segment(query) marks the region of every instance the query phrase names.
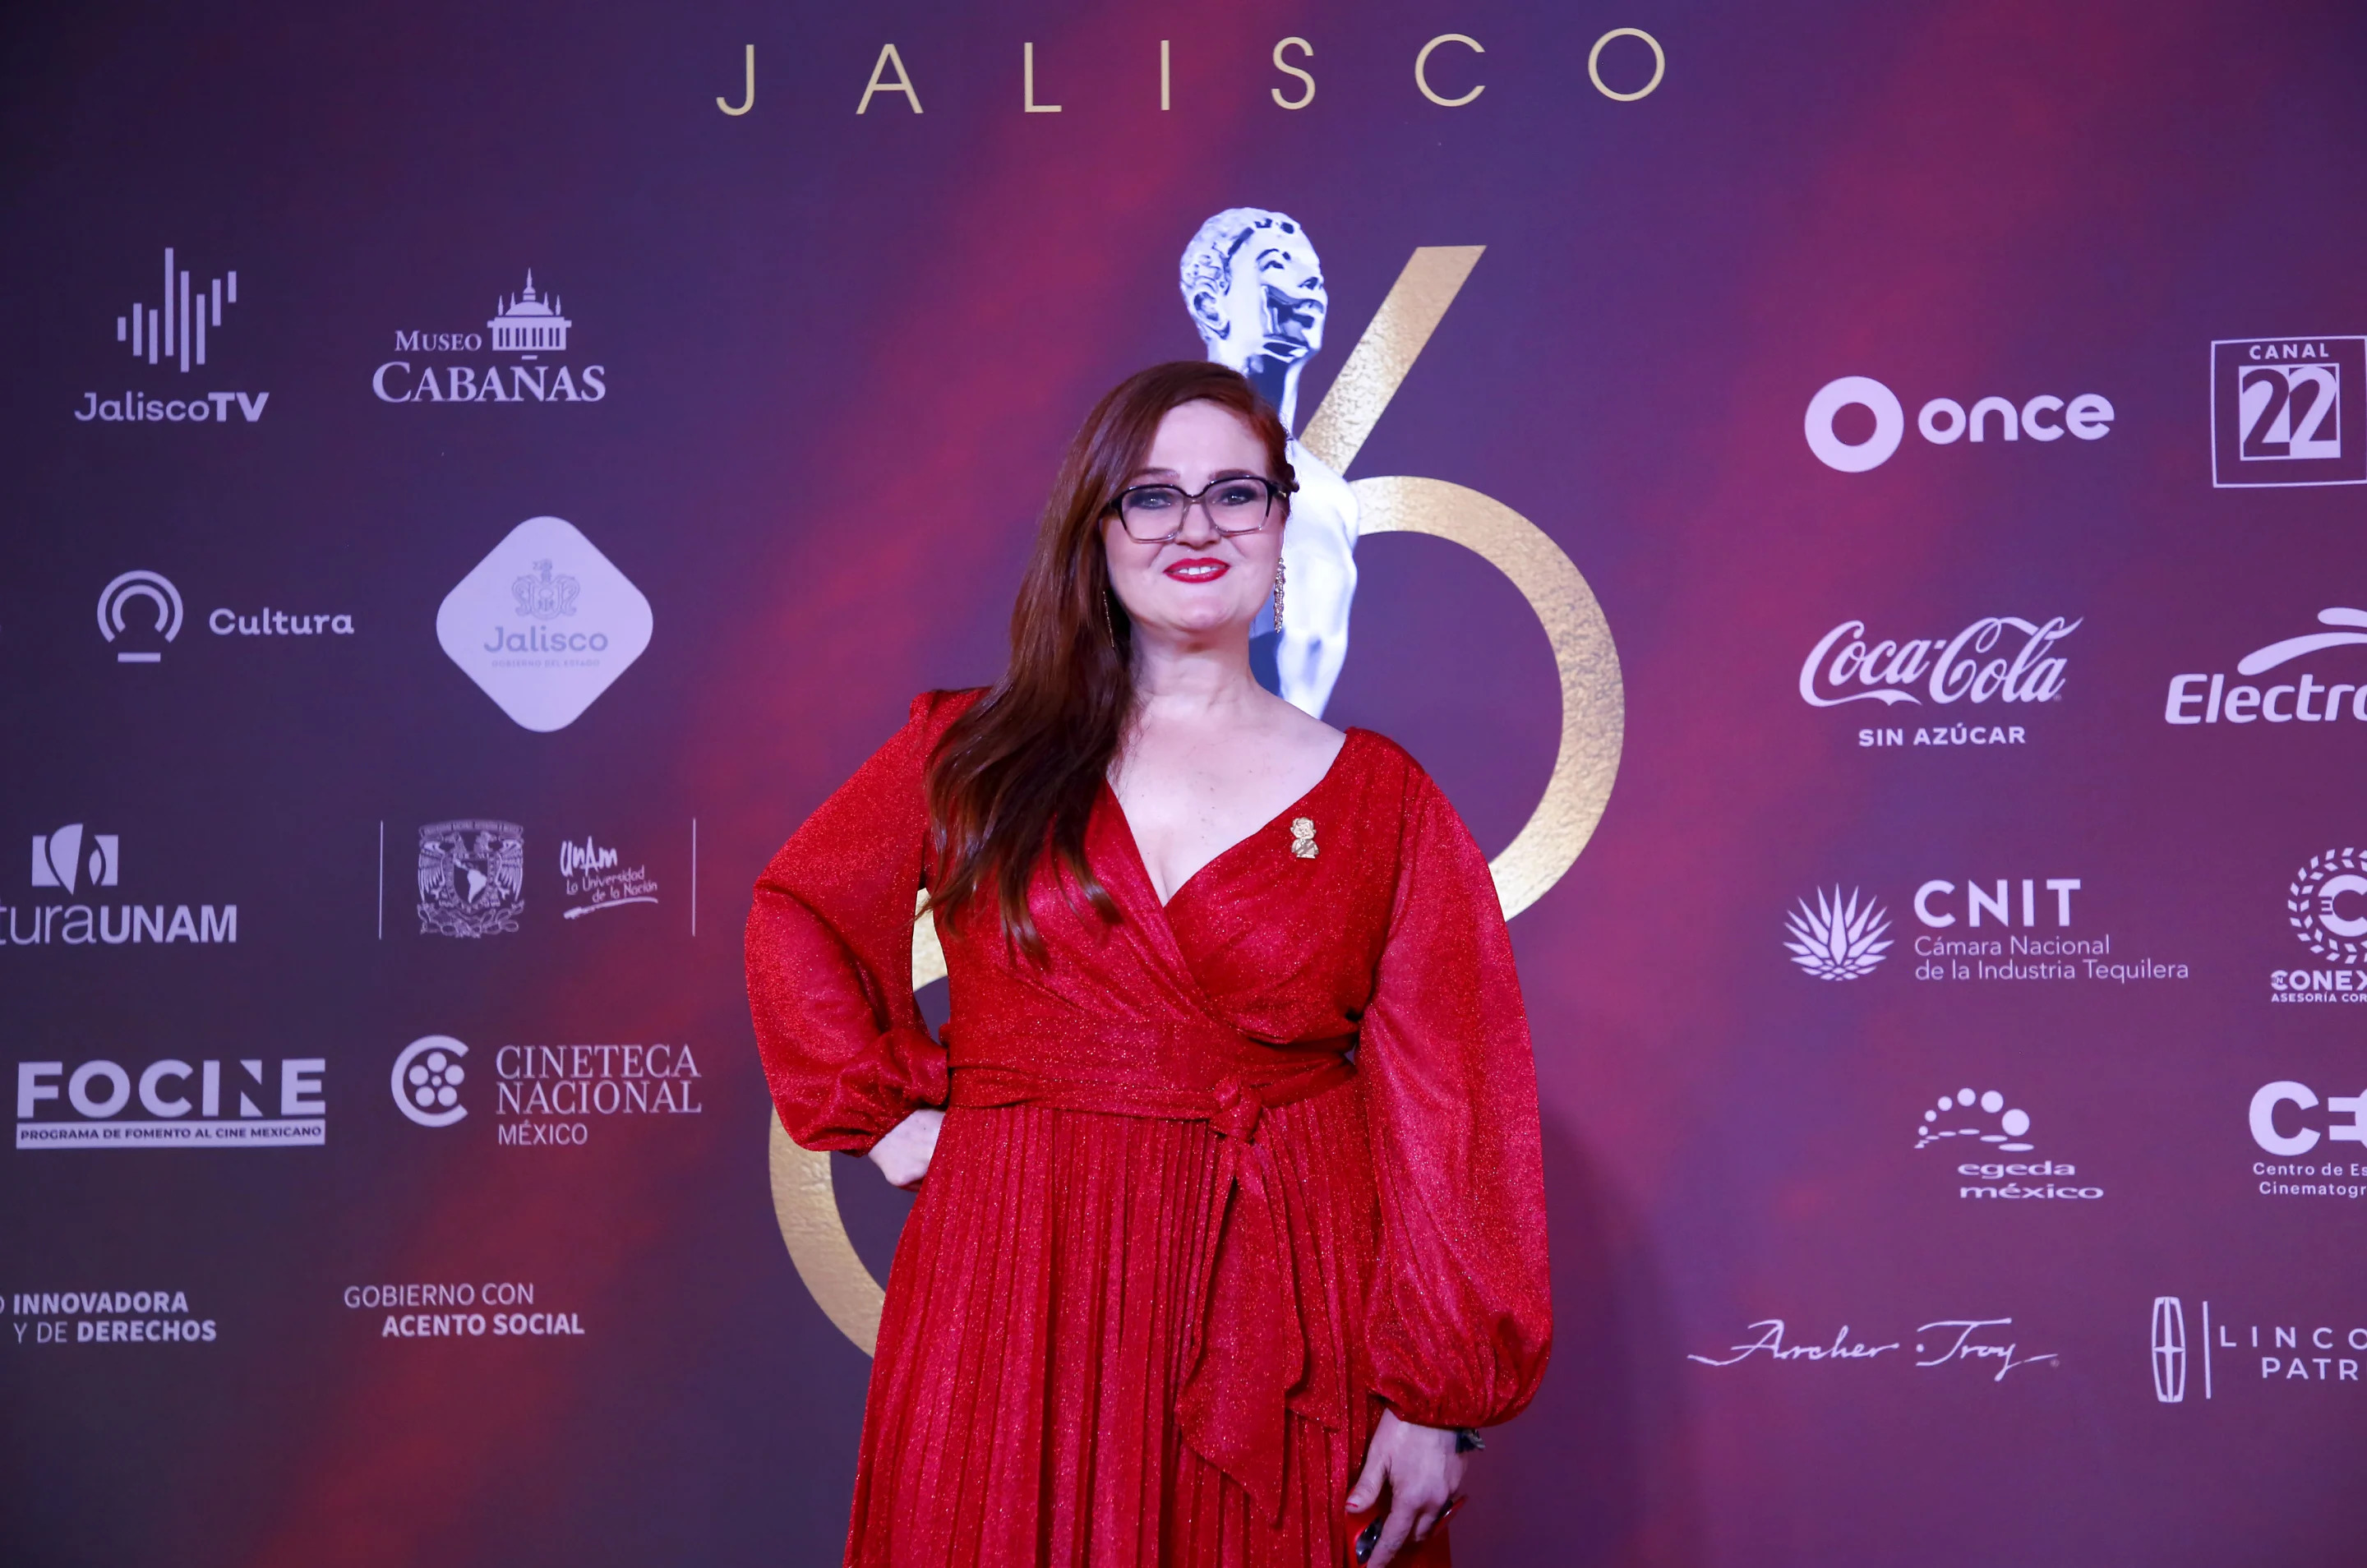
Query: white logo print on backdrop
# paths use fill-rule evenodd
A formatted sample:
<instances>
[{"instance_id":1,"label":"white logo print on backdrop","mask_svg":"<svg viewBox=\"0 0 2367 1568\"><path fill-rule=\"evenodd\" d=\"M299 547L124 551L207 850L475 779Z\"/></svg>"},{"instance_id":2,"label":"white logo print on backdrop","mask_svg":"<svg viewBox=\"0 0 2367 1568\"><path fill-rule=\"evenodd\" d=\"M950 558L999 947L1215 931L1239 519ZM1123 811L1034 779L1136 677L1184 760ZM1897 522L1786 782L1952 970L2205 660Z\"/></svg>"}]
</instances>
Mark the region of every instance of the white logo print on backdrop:
<instances>
[{"instance_id":1,"label":"white logo print on backdrop","mask_svg":"<svg viewBox=\"0 0 2367 1568\"><path fill-rule=\"evenodd\" d=\"M564 728L580 716L647 649L654 622L649 602L637 587L572 525L555 516L539 516L520 524L447 594L437 613L436 632L445 651L509 717L530 731L549 732Z\"/></svg>"},{"instance_id":2,"label":"white logo print on backdrop","mask_svg":"<svg viewBox=\"0 0 2367 1568\"><path fill-rule=\"evenodd\" d=\"M1812 976L1824 980L1853 980L1872 972L1882 961L1892 942L1886 938L1889 919L1877 901L1853 889L1845 897L1837 886L1829 893L1818 888L1813 908L1804 897L1786 917L1785 928L1792 939L1784 942L1793 962Z\"/></svg>"},{"instance_id":3,"label":"white logo print on backdrop","mask_svg":"<svg viewBox=\"0 0 2367 1568\"><path fill-rule=\"evenodd\" d=\"M162 661L164 646L176 639L184 620L184 602L176 586L160 573L136 569L113 578L101 592L96 607L97 625L104 640L111 646L120 638L128 645L116 650L118 663L157 663ZM207 628L217 637L355 636L357 626L351 613L292 613L264 606L253 614L219 606L206 616Z\"/></svg>"},{"instance_id":4,"label":"white logo print on backdrop","mask_svg":"<svg viewBox=\"0 0 2367 1568\"><path fill-rule=\"evenodd\" d=\"M2288 923L2297 940L2330 966L2273 971L2271 976L2271 1001L2282 1003L2367 1003L2367 853L2352 847L2332 848L2313 856L2295 874L2288 886L2285 903Z\"/></svg>"},{"instance_id":5,"label":"white logo print on backdrop","mask_svg":"<svg viewBox=\"0 0 2367 1568\"><path fill-rule=\"evenodd\" d=\"M2100 1186L2073 1184L2079 1172L2074 1163L2051 1157L2008 1159L2006 1156L2028 1156L2039 1151L2032 1138L2033 1118L2001 1091L1993 1089L1978 1092L1965 1087L1938 1096L1935 1104L1922 1112L1916 1132L1915 1151L1939 1146L1959 1160L1954 1172L1962 1180L1955 1192L1960 1201L2017 1203L2029 1201L2097 1201L2106 1195Z\"/></svg>"},{"instance_id":6,"label":"white logo print on backdrop","mask_svg":"<svg viewBox=\"0 0 2367 1568\"><path fill-rule=\"evenodd\" d=\"M450 1126L466 1117L469 1109L459 1102L459 1087L468 1077L460 1059L469 1054L466 1044L448 1036L430 1035L413 1042L396 1058L391 1075L391 1091L403 1115L417 1125L433 1128Z\"/></svg>"},{"instance_id":7,"label":"white logo print on backdrop","mask_svg":"<svg viewBox=\"0 0 2367 1568\"><path fill-rule=\"evenodd\" d=\"M1919 432L1929 444L1946 446L1965 439L1979 445L1994 435L2009 444L2025 437L2041 444L2057 441L2067 434L2085 443L2099 440L2109 433L2116 412L2109 400L2096 393L2083 393L2067 400L2042 393L2018 405L2002 396L1981 396L1969 410L1953 398L1936 397L1922 404L1916 420ZM1905 435L1905 412L1898 397L1883 382L1864 376L1845 376L1826 384L1810 399L1803 427L1809 449L1825 466L1845 473L1863 473L1882 465L1897 452ZM1837 415L1850 406L1863 408L1872 415L1872 433L1859 442L1844 442L1835 429Z\"/></svg>"},{"instance_id":8,"label":"white logo print on backdrop","mask_svg":"<svg viewBox=\"0 0 2367 1568\"><path fill-rule=\"evenodd\" d=\"M2215 488L2312 486L2367 482L2367 414L2361 402L2367 380L2367 337L2319 336L2269 340L2222 340L2212 344L2213 482Z\"/></svg>"},{"instance_id":9,"label":"white logo print on backdrop","mask_svg":"<svg viewBox=\"0 0 2367 1568\"><path fill-rule=\"evenodd\" d=\"M72 896L83 873L84 824L67 824L50 834L32 836L32 886L56 887ZM119 871L119 837L111 833L91 835L87 865L88 884L92 888L118 886Z\"/></svg>"},{"instance_id":10,"label":"white logo print on backdrop","mask_svg":"<svg viewBox=\"0 0 2367 1568\"><path fill-rule=\"evenodd\" d=\"M176 265L175 251L168 246L164 253L163 296L156 305L136 300L114 321L114 340L124 346L135 365L176 370L183 376L208 368L210 336L223 328L226 308L238 304L238 274L234 268L193 287L190 272ZM260 421L270 393L220 390L152 398L134 388L116 392L85 391L84 407L73 412L76 422L171 423L229 423L233 408L247 424Z\"/></svg>"},{"instance_id":11,"label":"white logo print on backdrop","mask_svg":"<svg viewBox=\"0 0 2367 1568\"><path fill-rule=\"evenodd\" d=\"M461 819L420 827L417 874L421 933L469 939L517 932L524 909L525 851L523 830L518 824L489 819Z\"/></svg>"},{"instance_id":12,"label":"white logo print on backdrop","mask_svg":"<svg viewBox=\"0 0 2367 1568\"><path fill-rule=\"evenodd\" d=\"M1798 692L1810 707L1829 708L1863 701L1944 708L1962 702L1970 709L1991 704L2038 705L2060 700L2068 662L2054 648L2084 623L2055 616L2040 624L2011 615L1977 618L1952 637L1872 641L1865 622L1849 619L1834 626L1811 649L1799 671ZM2025 727L1995 725L1977 719L1914 728L1912 745L2021 745L2026 741ZM1860 729L1860 747L1908 745L1905 727Z\"/></svg>"},{"instance_id":13,"label":"white logo print on backdrop","mask_svg":"<svg viewBox=\"0 0 2367 1568\"><path fill-rule=\"evenodd\" d=\"M0 904L0 945L31 946L53 944L75 946L187 942L198 944L235 943L238 940L238 906L74 903ZM30 886L36 889L53 889L70 900L119 886L122 870L119 834L88 832L79 821L30 836Z\"/></svg>"},{"instance_id":14,"label":"white logo print on backdrop","mask_svg":"<svg viewBox=\"0 0 2367 1568\"><path fill-rule=\"evenodd\" d=\"M2367 724L2367 671L2351 682L2320 683L2312 671L2304 671L2298 682L2271 684L2264 689L2251 684L2229 684L2225 673L2186 673L2171 677L2164 714L2165 722L2174 725L2312 722L2331 724L2348 714L2354 720ZM2238 660L2235 671L2241 676L2259 676L2305 657L2333 649L2367 645L2367 611L2334 605L2321 610L2316 617L2322 626L2337 629L2307 633L2278 640L2250 652ZM2280 698L2288 699L2280 712Z\"/></svg>"},{"instance_id":15,"label":"white logo print on backdrop","mask_svg":"<svg viewBox=\"0 0 2367 1568\"><path fill-rule=\"evenodd\" d=\"M595 403L606 398L605 366L589 364L575 369L557 358L567 351L572 326L556 296L538 291L530 268L522 292L496 299L493 315L482 327L447 332L398 330L394 334L395 357L380 364L370 378L377 399L389 403ZM486 355L515 355L515 362L463 358ZM459 362L437 364L435 356L445 356Z\"/></svg>"}]
</instances>

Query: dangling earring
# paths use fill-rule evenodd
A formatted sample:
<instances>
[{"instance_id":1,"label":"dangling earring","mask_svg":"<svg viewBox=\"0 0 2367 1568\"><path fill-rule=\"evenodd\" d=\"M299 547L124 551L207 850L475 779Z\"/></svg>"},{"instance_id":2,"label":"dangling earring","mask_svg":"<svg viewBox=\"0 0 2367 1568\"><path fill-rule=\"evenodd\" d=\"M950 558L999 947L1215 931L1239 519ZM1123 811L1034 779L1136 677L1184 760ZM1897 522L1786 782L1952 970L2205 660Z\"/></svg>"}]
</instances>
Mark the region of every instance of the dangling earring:
<instances>
[{"instance_id":1,"label":"dangling earring","mask_svg":"<svg viewBox=\"0 0 2367 1568\"><path fill-rule=\"evenodd\" d=\"M1283 632L1285 626L1285 609L1286 573L1285 563L1278 557L1273 589L1274 626L1277 636Z\"/></svg>"},{"instance_id":2,"label":"dangling earring","mask_svg":"<svg viewBox=\"0 0 2367 1568\"><path fill-rule=\"evenodd\" d=\"M1113 620L1110 609L1111 590L1105 586L1101 596L1101 605L1106 642L1111 649L1116 649L1116 643Z\"/></svg>"}]
</instances>

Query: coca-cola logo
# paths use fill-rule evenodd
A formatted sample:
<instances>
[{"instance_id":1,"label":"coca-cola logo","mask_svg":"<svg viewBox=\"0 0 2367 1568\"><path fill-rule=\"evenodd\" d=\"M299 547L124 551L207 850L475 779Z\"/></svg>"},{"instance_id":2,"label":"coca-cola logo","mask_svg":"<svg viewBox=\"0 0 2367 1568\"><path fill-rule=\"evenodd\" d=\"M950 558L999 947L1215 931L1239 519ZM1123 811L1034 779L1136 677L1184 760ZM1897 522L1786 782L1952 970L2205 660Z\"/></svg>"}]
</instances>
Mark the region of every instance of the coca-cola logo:
<instances>
[{"instance_id":1,"label":"coca-cola logo","mask_svg":"<svg viewBox=\"0 0 2367 1568\"><path fill-rule=\"evenodd\" d=\"M1977 619L1952 637L1869 641L1865 622L1846 620L1824 636L1810 651L1798 676L1800 696L1813 707L1831 707L1867 699L1884 704L2041 703L2056 700L2064 686L2067 661L2053 649L2083 623L2056 616L2040 624L2010 615Z\"/></svg>"}]
</instances>

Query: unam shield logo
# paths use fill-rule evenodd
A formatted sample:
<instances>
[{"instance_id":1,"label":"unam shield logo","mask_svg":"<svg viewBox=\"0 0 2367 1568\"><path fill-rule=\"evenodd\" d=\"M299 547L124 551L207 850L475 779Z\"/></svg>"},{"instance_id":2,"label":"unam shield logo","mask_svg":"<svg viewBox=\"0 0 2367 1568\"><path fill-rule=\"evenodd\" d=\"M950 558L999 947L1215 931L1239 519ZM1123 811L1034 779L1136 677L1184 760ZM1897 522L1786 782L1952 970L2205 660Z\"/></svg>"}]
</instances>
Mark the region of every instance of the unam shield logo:
<instances>
[{"instance_id":1,"label":"unam shield logo","mask_svg":"<svg viewBox=\"0 0 2367 1568\"><path fill-rule=\"evenodd\" d=\"M525 856L522 828L514 823L472 819L429 824L419 829L418 881L422 933L469 938L517 931L524 907Z\"/></svg>"},{"instance_id":2,"label":"unam shield logo","mask_svg":"<svg viewBox=\"0 0 2367 1568\"><path fill-rule=\"evenodd\" d=\"M2288 918L2297 938L2318 955L2331 961L2356 964L2367 959L2367 857L2356 849L2343 848L2314 856L2289 885Z\"/></svg>"},{"instance_id":3,"label":"unam shield logo","mask_svg":"<svg viewBox=\"0 0 2367 1568\"><path fill-rule=\"evenodd\" d=\"M451 1125L467 1116L467 1107L459 1102L459 1087L465 1079L465 1071L459 1058L467 1055L467 1044L450 1037L431 1035L415 1041L396 1057L391 1076L391 1088L395 1102L406 1117L421 1126L438 1128Z\"/></svg>"}]
</instances>

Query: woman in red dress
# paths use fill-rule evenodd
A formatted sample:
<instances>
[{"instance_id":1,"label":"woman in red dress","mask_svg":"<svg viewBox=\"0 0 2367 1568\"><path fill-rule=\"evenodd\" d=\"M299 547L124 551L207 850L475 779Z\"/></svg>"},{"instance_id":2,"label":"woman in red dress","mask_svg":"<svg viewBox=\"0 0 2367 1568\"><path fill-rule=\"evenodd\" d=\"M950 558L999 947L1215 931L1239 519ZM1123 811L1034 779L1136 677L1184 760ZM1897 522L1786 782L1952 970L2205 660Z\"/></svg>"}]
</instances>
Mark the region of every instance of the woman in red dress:
<instances>
[{"instance_id":1,"label":"woman in red dress","mask_svg":"<svg viewBox=\"0 0 2367 1568\"><path fill-rule=\"evenodd\" d=\"M919 697L905 726L783 847L758 884L747 942L751 1001L770 1088L786 1128L806 1148L866 1153L897 1185L920 1187L892 1264L866 1409L845 1562L864 1568L1251 1568L1440 1563L1475 1429L1520 1411L1542 1375L1551 1333L1534 1066L1512 951L1487 863L1435 784L1402 750L1369 730L1335 731L1256 685L1248 633L1269 592L1286 615L1279 553L1292 482L1285 431L1248 382L1217 364L1181 361L1137 374L1093 409L1057 479L1014 611L1010 671L991 690ZM925 1032L910 985L915 895L924 888L948 964L952 1010L942 1044Z\"/></svg>"}]
</instances>

